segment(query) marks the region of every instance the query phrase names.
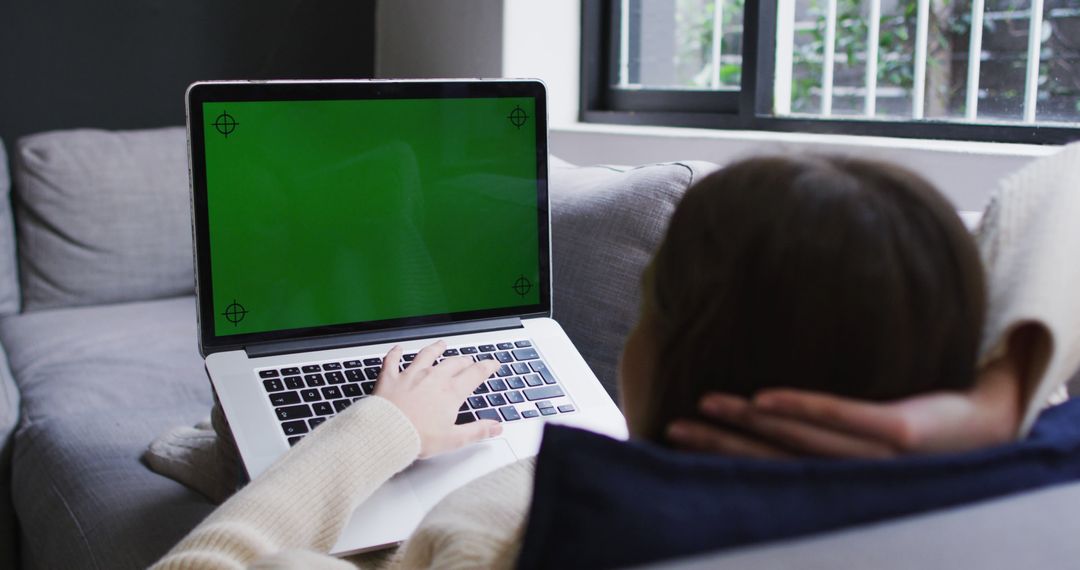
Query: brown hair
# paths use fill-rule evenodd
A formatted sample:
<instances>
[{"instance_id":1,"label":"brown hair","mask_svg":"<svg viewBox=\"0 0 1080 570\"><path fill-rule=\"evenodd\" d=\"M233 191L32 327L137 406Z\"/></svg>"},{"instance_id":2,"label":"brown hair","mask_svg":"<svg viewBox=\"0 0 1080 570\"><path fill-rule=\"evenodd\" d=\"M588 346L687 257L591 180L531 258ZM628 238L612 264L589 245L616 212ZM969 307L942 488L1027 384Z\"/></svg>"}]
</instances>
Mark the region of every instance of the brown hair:
<instances>
[{"instance_id":1,"label":"brown hair","mask_svg":"<svg viewBox=\"0 0 1080 570\"><path fill-rule=\"evenodd\" d=\"M783 386L816 390L863 399L886 400L937 389L963 389L974 383L976 354L984 317L984 277L975 243L948 201L920 176L894 165L849 157L755 158L728 166L689 189L674 213L665 237L644 277L645 310L657 345L645 437L659 439L661 428L674 418L694 416L697 401L705 392L718 391L748 396L761 388Z\"/></svg>"}]
</instances>

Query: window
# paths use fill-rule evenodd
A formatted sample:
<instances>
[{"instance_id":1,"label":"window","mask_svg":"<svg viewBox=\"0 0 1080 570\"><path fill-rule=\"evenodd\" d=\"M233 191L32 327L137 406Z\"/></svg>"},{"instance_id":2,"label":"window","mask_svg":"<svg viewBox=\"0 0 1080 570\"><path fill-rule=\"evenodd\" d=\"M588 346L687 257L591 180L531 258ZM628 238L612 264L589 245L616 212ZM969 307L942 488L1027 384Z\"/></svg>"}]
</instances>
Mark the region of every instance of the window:
<instances>
[{"instance_id":1,"label":"window","mask_svg":"<svg viewBox=\"0 0 1080 570\"><path fill-rule=\"evenodd\" d=\"M588 0L582 4L582 117L584 121L1019 142L1060 143L1080 139L1080 0Z\"/></svg>"}]
</instances>

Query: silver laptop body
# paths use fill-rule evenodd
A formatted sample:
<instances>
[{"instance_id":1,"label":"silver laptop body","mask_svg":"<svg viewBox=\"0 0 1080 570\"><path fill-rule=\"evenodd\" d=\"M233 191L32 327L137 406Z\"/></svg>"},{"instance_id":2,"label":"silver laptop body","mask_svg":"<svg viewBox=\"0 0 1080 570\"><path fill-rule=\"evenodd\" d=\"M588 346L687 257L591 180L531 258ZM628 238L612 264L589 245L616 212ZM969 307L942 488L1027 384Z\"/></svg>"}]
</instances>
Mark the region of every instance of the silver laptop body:
<instances>
[{"instance_id":1,"label":"silver laptop body","mask_svg":"<svg viewBox=\"0 0 1080 570\"><path fill-rule=\"evenodd\" d=\"M439 338L448 343L447 353L499 360L501 369L461 406L458 422L489 418L504 422L502 436L417 463L388 482L357 509L331 552L342 555L391 545L407 538L427 511L452 490L498 467L536 454L545 422L558 422L625 439L626 427L621 413L559 325L551 317L550 227L547 190L546 94L539 81L498 80L440 81L338 81L198 82L187 90L187 111L200 343L207 371L228 420L248 474L254 479L320 424L371 393L381 357L397 343L410 355Z\"/></svg>"}]
</instances>

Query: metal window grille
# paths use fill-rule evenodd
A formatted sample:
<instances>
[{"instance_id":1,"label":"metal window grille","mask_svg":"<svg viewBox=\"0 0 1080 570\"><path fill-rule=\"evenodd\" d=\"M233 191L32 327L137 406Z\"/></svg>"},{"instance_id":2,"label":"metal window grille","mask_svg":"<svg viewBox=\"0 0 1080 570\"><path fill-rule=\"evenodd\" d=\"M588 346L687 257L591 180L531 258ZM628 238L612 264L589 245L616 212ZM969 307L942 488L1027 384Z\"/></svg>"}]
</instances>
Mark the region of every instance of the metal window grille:
<instances>
[{"instance_id":1,"label":"metal window grille","mask_svg":"<svg viewBox=\"0 0 1080 570\"><path fill-rule=\"evenodd\" d=\"M774 111L779 116L792 115L791 98L794 74L793 41L796 32L795 9L796 0L777 0ZM1022 123L1035 124L1038 101L1039 71L1044 19L1043 0L1031 0L1030 8L1007 16L1011 18L1023 17L1029 19L1023 94ZM985 0L971 0L970 38L967 52L967 78L963 121L979 122L980 71L983 58L983 29L987 19L1004 19L1001 15L990 15L985 12ZM930 0L917 0L911 95L912 101L911 118L917 120L925 118L927 74L928 31L930 16ZM835 49L838 20L836 0L825 0L824 42L820 83L820 116L827 117L832 115L834 97L840 92L849 93L851 88L834 86ZM881 0L866 0L868 7L863 115L872 119L877 113L879 55L881 8Z\"/></svg>"}]
</instances>

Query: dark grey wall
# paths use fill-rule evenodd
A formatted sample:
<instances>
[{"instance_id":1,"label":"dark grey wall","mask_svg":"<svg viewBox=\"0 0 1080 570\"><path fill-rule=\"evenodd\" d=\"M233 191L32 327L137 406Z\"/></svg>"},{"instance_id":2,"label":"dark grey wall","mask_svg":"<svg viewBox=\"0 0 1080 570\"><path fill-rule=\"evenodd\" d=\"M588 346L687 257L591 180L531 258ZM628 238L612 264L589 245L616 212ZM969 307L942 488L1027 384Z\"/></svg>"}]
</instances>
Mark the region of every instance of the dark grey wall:
<instances>
[{"instance_id":1,"label":"dark grey wall","mask_svg":"<svg viewBox=\"0 0 1080 570\"><path fill-rule=\"evenodd\" d=\"M62 128L89 127L118 129L178 125L184 123L184 89L196 79L257 78L364 78L374 76L374 0L7 0L0 4L0 137L9 148L22 134Z\"/></svg>"}]
</instances>

